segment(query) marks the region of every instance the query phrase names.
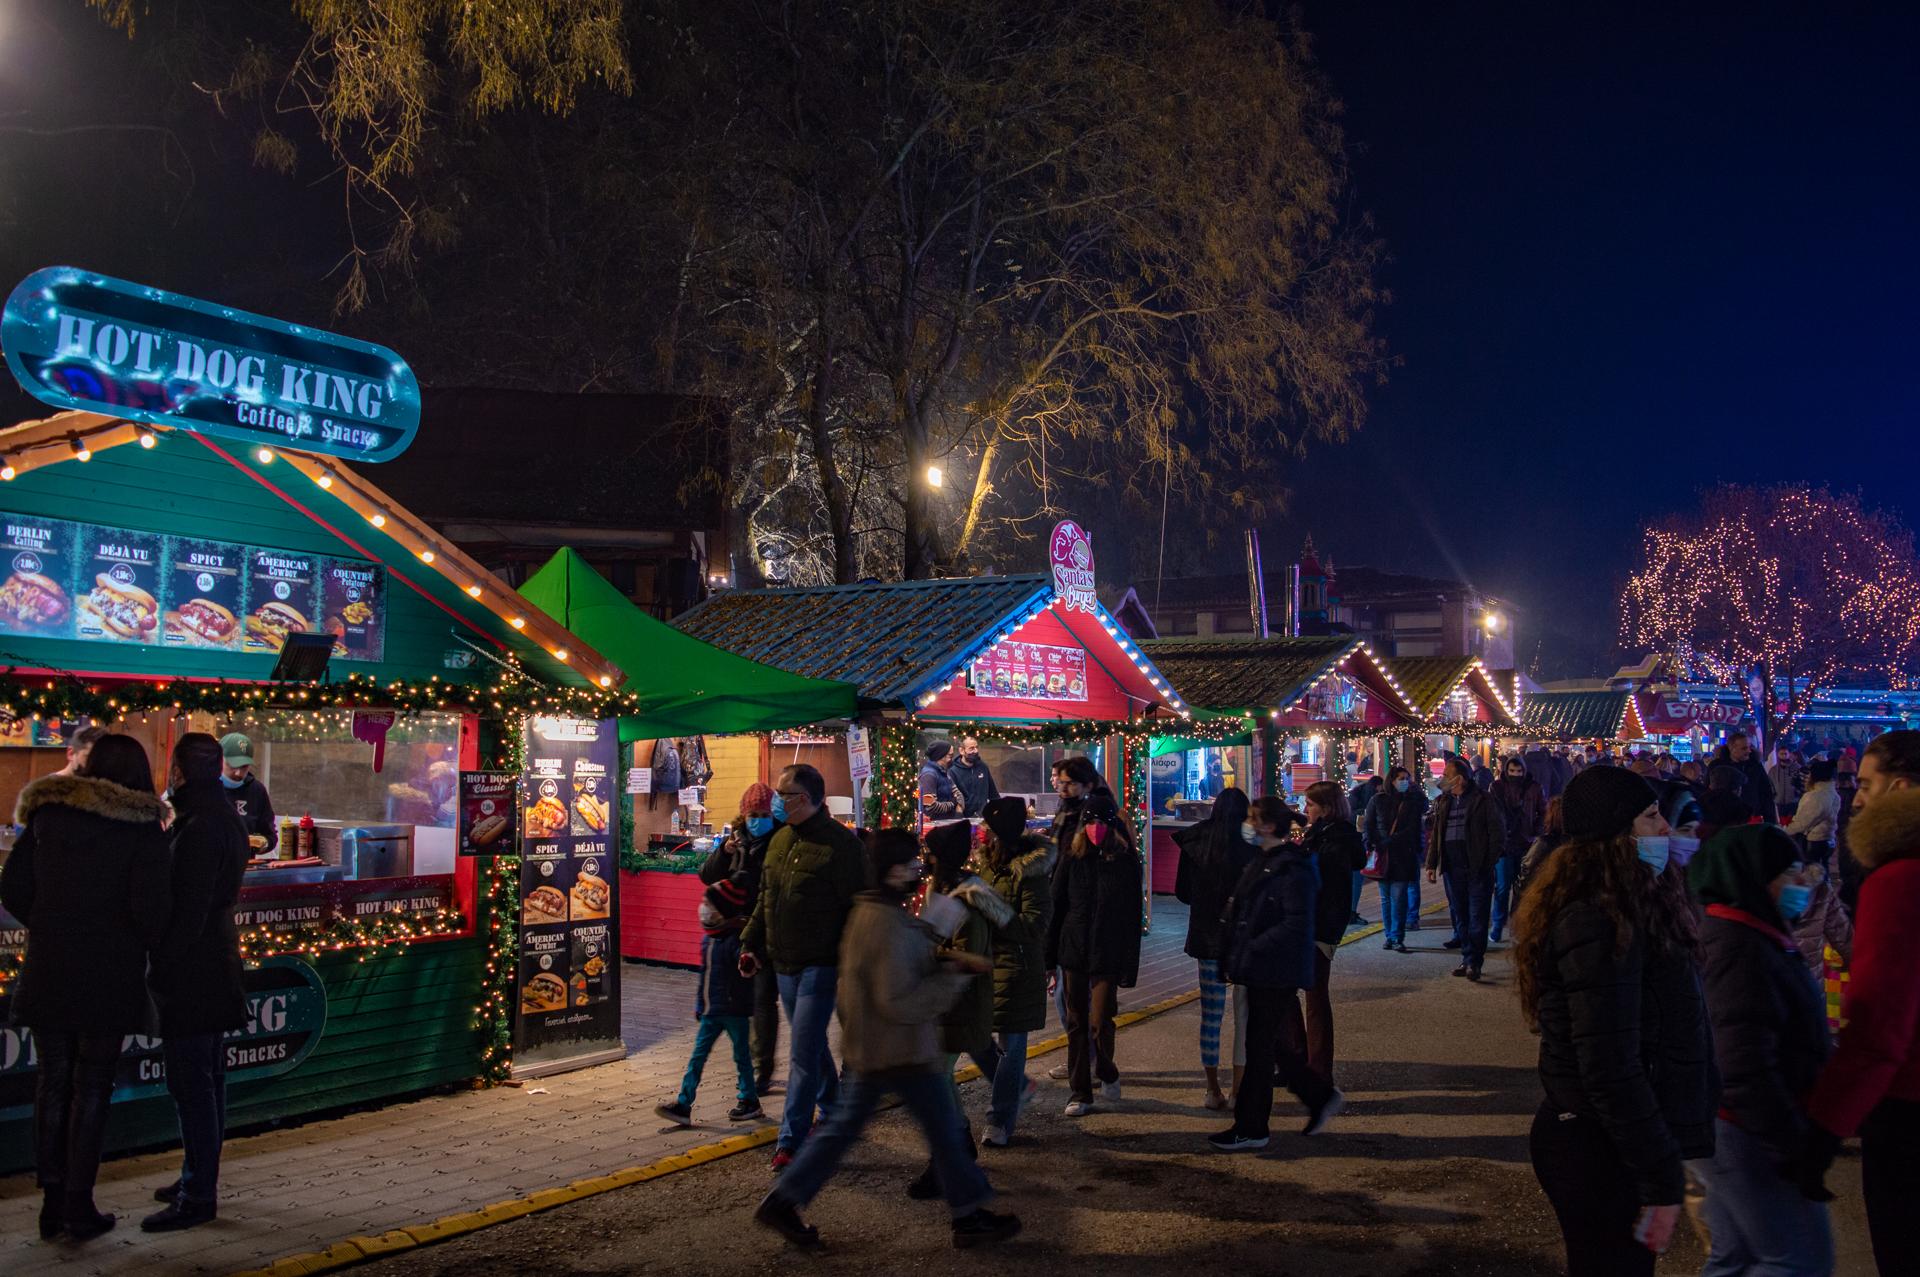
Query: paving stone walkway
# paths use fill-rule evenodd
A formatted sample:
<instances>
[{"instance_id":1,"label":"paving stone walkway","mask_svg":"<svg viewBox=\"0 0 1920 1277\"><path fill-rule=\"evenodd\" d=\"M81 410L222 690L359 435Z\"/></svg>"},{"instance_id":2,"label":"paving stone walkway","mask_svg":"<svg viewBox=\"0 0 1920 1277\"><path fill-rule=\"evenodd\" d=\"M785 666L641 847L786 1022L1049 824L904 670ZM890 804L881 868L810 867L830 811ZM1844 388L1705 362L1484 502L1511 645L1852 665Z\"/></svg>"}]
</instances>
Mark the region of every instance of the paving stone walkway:
<instances>
[{"instance_id":1,"label":"paving stone walkway","mask_svg":"<svg viewBox=\"0 0 1920 1277\"><path fill-rule=\"evenodd\" d=\"M694 1116L708 1124L688 1130L666 1127L652 1110L674 1094L692 1044L695 977L692 972L628 964L623 1024L630 1053L625 1060L516 1086L445 1094L229 1140L223 1160L221 1217L215 1223L183 1233L155 1237L138 1232L137 1219L154 1208L150 1191L177 1173L177 1152L145 1154L110 1161L102 1170L97 1200L122 1220L114 1232L83 1246L40 1243L34 1224L39 1199L30 1174L0 1178L0 1272L87 1277L94 1274L225 1273L261 1267L282 1256L317 1251L354 1236L373 1236L634 1166L649 1164L751 1129L729 1125L723 1116L734 1100L730 1061L720 1054L710 1063ZM1156 897L1138 985L1122 997L1121 1010L1142 1008L1194 989L1195 964L1183 954L1187 911L1170 897ZM769 1121L779 1120L779 1094L768 1099ZM1378 899L1370 892L1361 912L1374 917ZM1060 1032L1050 1009L1047 1037Z\"/></svg>"}]
</instances>

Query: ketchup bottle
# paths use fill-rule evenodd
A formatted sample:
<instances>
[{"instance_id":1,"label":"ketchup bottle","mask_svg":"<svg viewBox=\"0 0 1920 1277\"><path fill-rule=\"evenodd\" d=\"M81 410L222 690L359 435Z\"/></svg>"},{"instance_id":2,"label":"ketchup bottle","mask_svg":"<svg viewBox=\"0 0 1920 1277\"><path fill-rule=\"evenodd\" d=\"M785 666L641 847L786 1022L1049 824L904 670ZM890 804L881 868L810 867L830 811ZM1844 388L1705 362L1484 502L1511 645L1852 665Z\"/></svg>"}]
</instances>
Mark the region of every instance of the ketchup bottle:
<instances>
[{"instance_id":1,"label":"ketchup bottle","mask_svg":"<svg viewBox=\"0 0 1920 1277\"><path fill-rule=\"evenodd\" d=\"M297 827L296 858L309 858L315 855L317 833L315 823L309 812L303 815Z\"/></svg>"}]
</instances>

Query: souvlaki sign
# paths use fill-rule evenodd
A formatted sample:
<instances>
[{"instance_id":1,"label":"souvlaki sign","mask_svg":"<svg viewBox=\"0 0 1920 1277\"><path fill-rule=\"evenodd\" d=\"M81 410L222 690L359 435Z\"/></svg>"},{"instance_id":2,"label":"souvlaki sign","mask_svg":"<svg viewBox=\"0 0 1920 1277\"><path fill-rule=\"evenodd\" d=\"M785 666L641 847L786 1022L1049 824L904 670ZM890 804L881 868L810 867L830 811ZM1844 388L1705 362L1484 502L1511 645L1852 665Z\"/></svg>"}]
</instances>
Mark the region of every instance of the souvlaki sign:
<instances>
[{"instance_id":1,"label":"souvlaki sign","mask_svg":"<svg viewBox=\"0 0 1920 1277\"><path fill-rule=\"evenodd\" d=\"M0 338L10 370L28 393L60 409L80 409L254 443L268 443L366 461L390 460L410 443L419 425L420 397L417 379L396 353L384 347L68 267L50 267L31 274L13 290L0 317Z\"/></svg>"}]
</instances>

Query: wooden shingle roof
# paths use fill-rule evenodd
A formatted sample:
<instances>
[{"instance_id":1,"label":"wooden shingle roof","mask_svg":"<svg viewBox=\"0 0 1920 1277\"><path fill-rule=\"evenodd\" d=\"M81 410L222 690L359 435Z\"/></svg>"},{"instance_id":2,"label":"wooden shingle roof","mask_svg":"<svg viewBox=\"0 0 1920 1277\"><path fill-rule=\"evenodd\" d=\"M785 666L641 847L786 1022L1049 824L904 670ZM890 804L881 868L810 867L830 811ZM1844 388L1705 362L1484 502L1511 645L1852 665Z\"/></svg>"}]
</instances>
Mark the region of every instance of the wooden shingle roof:
<instances>
[{"instance_id":1,"label":"wooden shingle roof","mask_svg":"<svg viewBox=\"0 0 1920 1277\"><path fill-rule=\"evenodd\" d=\"M1414 712L1395 676L1371 656L1362 638L1348 635L1254 639L1166 639L1139 645L1191 705L1219 712L1290 709L1318 680L1356 654L1380 672L1382 683L1400 692L1402 704L1394 708L1410 714Z\"/></svg>"},{"instance_id":2,"label":"wooden shingle roof","mask_svg":"<svg viewBox=\"0 0 1920 1277\"><path fill-rule=\"evenodd\" d=\"M1630 740L1643 737L1645 733L1634 694L1624 691L1545 691L1527 694L1522 703L1521 726L1528 734L1563 740L1583 739Z\"/></svg>"}]
</instances>

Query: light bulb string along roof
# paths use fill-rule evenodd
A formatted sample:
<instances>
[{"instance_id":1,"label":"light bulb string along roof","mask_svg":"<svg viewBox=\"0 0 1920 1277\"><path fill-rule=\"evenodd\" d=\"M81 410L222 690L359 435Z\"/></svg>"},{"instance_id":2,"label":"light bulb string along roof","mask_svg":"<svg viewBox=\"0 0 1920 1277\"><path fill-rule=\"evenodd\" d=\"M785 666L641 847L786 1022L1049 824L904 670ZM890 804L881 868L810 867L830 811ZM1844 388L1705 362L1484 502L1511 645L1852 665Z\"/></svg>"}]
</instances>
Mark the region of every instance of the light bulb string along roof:
<instances>
[{"instance_id":1,"label":"light bulb string along roof","mask_svg":"<svg viewBox=\"0 0 1920 1277\"><path fill-rule=\"evenodd\" d=\"M345 464L295 450L259 444L250 458L263 468L282 460L401 546L417 561L433 569L516 630L537 640L550 656L582 674L589 683L606 689L625 681L625 673L524 599L496 575L452 545L441 542L434 531ZM131 443L150 449L157 433L173 433L169 427L136 423L98 413L72 410L0 431L0 481L9 481L28 471Z\"/></svg>"}]
</instances>

